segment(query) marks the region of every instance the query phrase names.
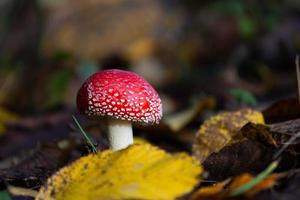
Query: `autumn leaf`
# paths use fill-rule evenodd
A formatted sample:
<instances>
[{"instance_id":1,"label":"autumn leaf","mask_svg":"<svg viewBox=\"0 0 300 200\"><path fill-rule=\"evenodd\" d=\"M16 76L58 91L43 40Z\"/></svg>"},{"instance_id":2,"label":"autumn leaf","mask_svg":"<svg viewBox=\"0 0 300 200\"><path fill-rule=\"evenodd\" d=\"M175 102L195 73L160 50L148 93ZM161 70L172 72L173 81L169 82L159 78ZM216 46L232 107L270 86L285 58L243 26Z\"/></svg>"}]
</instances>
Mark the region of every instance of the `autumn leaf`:
<instances>
[{"instance_id":1,"label":"autumn leaf","mask_svg":"<svg viewBox=\"0 0 300 200\"><path fill-rule=\"evenodd\" d=\"M284 174L270 174L277 166L278 162L272 162L266 169L256 176L248 173L244 173L232 179L228 179L224 181L218 182L210 186L203 187L194 192L191 196L189 200L202 200L211 199L209 200L218 199L232 199L232 197L241 197L241 199L248 198L252 197L259 192L272 188L277 183L279 179L286 175Z\"/></svg>"},{"instance_id":2,"label":"autumn leaf","mask_svg":"<svg viewBox=\"0 0 300 200\"><path fill-rule=\"evenodd\" d=\"M227 180L216 183L210 186L204 187L202 187L193 193L189 200L207 199L211 197L211 198L219 196L221 196L221 194L224 190L225 186L229 184L227 183L231 180L229 179L227 179Z\"/></svg>"},{"instance_id":3,"label":"autumn leaf","mask_svg":"<svg viewBox=\"0 0 300 200\"><path fill-rule=\"evenodd\" d=\"M261 141L268 144L272 145L276 147L278 146L271 132L270 131L270 127L266 125L262 124L257 124L250 122L248 123L240 129L240 133L242 133L237 137L244 137L253 140L257 141Z\"/></svg>"},{"instance_id":4,"label":"autumn leaf","mask_svg":"<svg viewBox=\"0 0 300 200\"><path fill-rule=\"evenodd\" d=\"M172 155L158 148L146 143L142 143L133 145L123 150L115 152L108 150L95 154L91 154L78 160L72 164L60 170L48 180L45 186L41 188L36 198L37 200L46 199L64 200L107 199L173 199L186 193L192 190L195 185L198 181L198 177L202 171L202 169L193 158L184 153L179 153Z\"/></svg>"},{"instance_id":5,"label":"autumn leaf","mask_svg":"<svg viewBox=\"0 0 300 200\"><path fill-rule=\"evenodd\" d=\"M243 195L249 198L253 196L259 192L265 190L269 189L276 185L277 181L281 178L282 178L282 174L272 174L259 183L250 190ZM236 178L230 187L230 191L232 191L243 184L245 184L252 180L254 178L253 175L246 173L245 173Z\"/></svg>"},{"instance_id":6,"label":"autumn leaf","mask_svg":"<svg viewBox=\"0 0 300 200\"><path fill-rule=\"evenodd\" d=\"M193 145L193 152L196 158L202 162L213 152L218 152L224 147L237 141L234 137L238 134L239 130L246 124L249 122L259 123L264 124L264 120L263 115L259 112L249 109L244 109L239 111L233 112L224 112L212 117L205 121L198 131Z\"/></svg>"},{"instance_id":7,"label":"autumn leaf","mask_svg":"<svg viewBox=\"0 0 300 200\"><path fill-rule=\"evenodd\" d=\"M220 182L217 183L211 186L203 187L198 190L191 196L190 200L202 200L211 199L209 200L216 199L231 199L230 193L236 189L244 184L246 184L252 180L253 180L254 176L250 174L246 173L244 173L237 177L235 177L228 185L228 180ZM281 174L272 174L256 185L251 189L243 194L243 197L240 199L244 199L244 197L250 198L252 197L259 192L272 188L283 175Z\"/></svg>"},{"instance_id":8,"label":"autumn leaf","mask_svg":"<svg viewBox=\"0 0 300 200\"><path fill-rule=\"evenodd\" d=\"M164 122L171 130L175 132L179 131L194 119L202 113L207 110L213 109L214 108L216 103L214 98L210 96L203 99L194 105L187 109L178 113L164 117Z\"/></svg>"},{"instance_id":9,"label":"autumn leaf","mask_svg":"<svg viewBox=\"0 0 300 200\"><path fill-rule=\"evenodd\" d=\"M295 119L300 118L300 108L299 99L297 98L292 98L288 99L285 99L278 101L274 103L270 106L266 108L263 112L263 113L266 123L274 123L286 121Z\"/></svg>"},{"instance_id":10,"label":"autumn leaf","mask_svg":"<svg viewBox=\"0 0 300 200\"><path fill-rule=\"evenodd\" d=\"M246 137L253 140L260 140L266 142L279 148L280 147L281 148L286 145L287 145L288 149L291 150L300 143L300 140L297 134L299 134L300 130L300 119L294 119L296 120L291 120L278 123L270 124L266 125L250 123L246 124L245 126L241 128L241 134Z\"/></svg>"},{"instance_id":11,"label":"autumn leaf","mask_svg":"<svg viewBox=\"0 0 300 200\"><path fill-rule=\"evenodd\" d=\"M229 188L230 194L228 195L233 196L238 196L240 195L251 196L262 190L270 188L274 186L276 182L271 180L276 180L281 176L273 175L278 178L274 178L270 175L278 166L278 161L273 161L265 170L260 173L255 177L254 177L250 174L243 174L236 178L231 184ZM266 181L267 180L271 179L270 180L272 181Z\"/></svg>"},{"instance_id":12,"label":"autumn leaf","mask_svg":"<svg viewBox=\"0 0 300 200\"><path fill-rule=\"evenodd\" d=\"M20 196L35 197L37 195L37 191L36 191L32 189L25 188L13 186L12 185L9 185L8 184L7 189L9 192L11 194L15 196Z\"/></svg>"}]
</instances>

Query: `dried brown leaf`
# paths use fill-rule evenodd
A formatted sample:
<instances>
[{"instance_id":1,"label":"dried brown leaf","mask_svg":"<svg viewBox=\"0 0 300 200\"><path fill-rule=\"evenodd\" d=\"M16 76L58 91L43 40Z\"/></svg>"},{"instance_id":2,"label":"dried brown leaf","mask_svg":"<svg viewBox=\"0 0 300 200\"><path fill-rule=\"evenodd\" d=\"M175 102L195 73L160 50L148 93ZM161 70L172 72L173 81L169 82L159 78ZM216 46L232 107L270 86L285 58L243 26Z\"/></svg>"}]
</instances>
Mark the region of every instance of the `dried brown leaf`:
<instances>
[{"instance_id":1,"label":"dried brown leaf","mask_svg":"<svg viewBox=\"0 0 300 200\"><path fill-rule=\"evenodd\" d=\"M298 98L293 98L289 99L286 99L276 102L264 110L263 113L266 123L275 123L300 118L300 106Z\"/></svg>"},{"instance_id":2,"label":"dried brown leaf","mask_svg":"<svg viewBox=\"0 0 300 200\"><path fill-rule=\"evenodd\" d=\"M239 131L243 126L249 122L264 123L263 117L261 113L250 109L244 109L239 111L233 112L224 112L212 117L204 122L197 133L193 146L193 152L197 159L203 162L210 154L214 152L218 152L224 147L235 142L240 141L240 138L235 138Z\"/></svg>"}]
</instances>

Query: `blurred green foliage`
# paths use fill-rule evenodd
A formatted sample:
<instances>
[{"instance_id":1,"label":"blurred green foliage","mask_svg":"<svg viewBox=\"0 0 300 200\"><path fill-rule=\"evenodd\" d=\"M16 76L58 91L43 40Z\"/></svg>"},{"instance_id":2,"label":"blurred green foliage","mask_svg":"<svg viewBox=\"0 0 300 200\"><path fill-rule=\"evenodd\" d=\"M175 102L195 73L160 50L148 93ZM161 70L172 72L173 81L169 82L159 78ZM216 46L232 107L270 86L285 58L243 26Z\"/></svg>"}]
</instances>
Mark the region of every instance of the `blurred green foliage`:
<instances>
[{"instance_id":1,"label":"blurred green foliage","mask_svg":"<svg viewBox=\"0 0 300 200\"><path fill-rule=\"evenodd\" d=\"M230 89L229 93L239 102L243 104L250 105L256 105L257 101L254 95L249 91L243 89L237 88L232 88L234 89Z\"/></svg>"},{"instance_id":2,"label":"blurred green foliage","mask_svg":"<svg viewBox=\"0 0 300 200\"><path fill-rule=\"evenodd\" d=\"M12 199L8 192L6 191L0 191L0 199L3 200L11 200Z\"/></svg>"},{"instance_id":3,"label":"blurred green foliage","mask_svg":"<svg viewBox=\"0 0 300 200\"><path fill-rule=\"evenodd\" d=\"M253 1L225 0L227 1L218 1L211 4L211 9L222 15L230 15L234 17L237 21L238 29L241 37L246 39L254 37L256 33L258 33L261 29L269 31L273 30L279 20L279 16L282 11L281 6L279 1L274 1L267 3L263 5L258 0L257 2Z\"/></svg>"},{"instance_id":4,"label":"blurred green foliage","mask_svg":"<svg viewBox=\"0 0 300 200\"><path fill-rule=\"evenodd\" d=\"M88 60L81 60L79 64L77 72L78 72L80 80L83 81L87 79L87 78L93 74L98 71L99 67L98 66L95 62Z\"/></svg>"},{"instance_id":5,"label":"blurred green foliage","mask_svg":"<svg viewBox=\"0 0 300 200\"><path fill-rule=\"evenodd\" d=\"M62 69L50 76L47 87L47 93L49 94L48 96L49 98L46 104L46 106L50 106L55 105L61 102L64 97L66 89L70 80L72 79L72 72L68 69L62 68L64 69Z\"/></svg>"}]
</instances>

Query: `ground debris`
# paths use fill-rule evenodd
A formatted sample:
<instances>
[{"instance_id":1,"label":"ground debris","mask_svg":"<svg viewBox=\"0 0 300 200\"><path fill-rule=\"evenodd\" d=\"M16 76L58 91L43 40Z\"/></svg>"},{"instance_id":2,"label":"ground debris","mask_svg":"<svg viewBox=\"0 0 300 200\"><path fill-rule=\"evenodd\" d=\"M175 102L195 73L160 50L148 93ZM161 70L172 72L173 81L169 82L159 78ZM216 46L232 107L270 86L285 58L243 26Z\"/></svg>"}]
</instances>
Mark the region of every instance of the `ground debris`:
<instances>
[{"instance_id":1,"label":"ground debris","mask_svg":"<svg viewBox=\"0 0 300 200\"><path fill-rule=\"evenodd\" d=\"M36 149L34 153L28 155L28 157L17 164L16 165L12 165L5 169L0 169L0 176L2 184L1 187L5 187L7 183L12 185L30 188L39 188L44 181L53 173L59 168L66 164L69 159L72 148L74 148L74 141L70 140L55 143L53 142L43 145ZM62 147L61 142L67 144Z\"/></svg>"}]
</instances>

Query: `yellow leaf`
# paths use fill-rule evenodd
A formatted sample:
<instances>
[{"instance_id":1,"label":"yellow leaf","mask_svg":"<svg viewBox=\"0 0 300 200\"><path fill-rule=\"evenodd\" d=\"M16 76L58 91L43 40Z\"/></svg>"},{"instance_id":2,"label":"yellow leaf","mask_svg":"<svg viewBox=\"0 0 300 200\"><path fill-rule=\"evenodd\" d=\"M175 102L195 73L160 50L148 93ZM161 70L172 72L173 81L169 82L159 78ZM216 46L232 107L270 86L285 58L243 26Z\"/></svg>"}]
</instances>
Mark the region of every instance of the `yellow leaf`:
<instances>
[{"instance_id":1,"label":"yellow leaf","mask_svg":"<svg viewBox=\"0 0 300 200\"><path fill-rule=\"evenodd\" d=\"M234 138L242 127L249 122L264 124L264 119L262 113L249 109L244 109L239 111L233 112L224 112L212 117L204 122L198 131L193 145L193 152L196 158L202 162L208 157L211 153L220 151L223 147L234 142L235 142Z\"/></svg>"},{"instance_id":2,"label":"yellow leaf","mask_svg":"<svg viewBox=\"0 0 300 200\"><path fill-rule=\"evenodd\" d=\"M185 110L175 114L168 116L164 117L164 122L168 125L171 130L175 132L179 131L194 119L206 110L210 110L214 108L216 103L214 98L209 96L203 99L196 104Z\"/></svg>"},{"instance_id":3,"label":"yellow leaf","mask_svg":"<svg viewBox=\"0 0 300 200\"><path fill-rule=\"evenodd\" d=\"M17 116L14 114L0 107L0 135L2 135L4 133L5 129L5 124L9 122L13 122L17 120Z\"/></svg>"},{"instance_id":4,"label":"yellow leaf","mask_svg":"<svg viewBox=\"0 0 300 200\"><path fill-rule=\"evenodd\" d=\"M108 199L112 200L119 199L153 199L157 200L162 199L173 199L186 193L192 190L195 185L198 181L198 177L202 171L202 169L193 158L184 153L180 153L172 155L158 148L146 143L141 143L132 145L124 150L113 152L109 150L95 154L91 154L76 161L72 164L60 170L48 180L46 185L42 187L36 199L57 200L95 200Z\"/></svg>"},{"instance_id":5,"label":"yellow leaf","mask_svg":"<svg viewBox=\"0 0 300 200\"><path fill-rule=\"evenodd\" d=\"M7 189L9 192L9 193L14 195L15 196L20 196L35 197L37 195L37 191L32 189L25 188L13 186L12 185L8 185L7 188Z\"/></svg>"},{"instance_id":6,"label":"yellow leaf","mask_svg":"<svg viewBox=\"0 0 300 200\"><path fill-rule=\"evenodd\" d=\"M134 137L134 144L144 144L149 143L147 140L141 137Z\"/></svg>"}]
</instances>

